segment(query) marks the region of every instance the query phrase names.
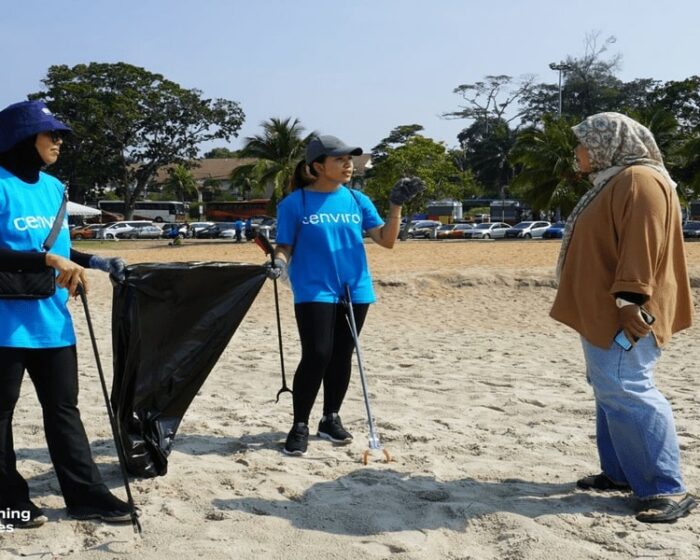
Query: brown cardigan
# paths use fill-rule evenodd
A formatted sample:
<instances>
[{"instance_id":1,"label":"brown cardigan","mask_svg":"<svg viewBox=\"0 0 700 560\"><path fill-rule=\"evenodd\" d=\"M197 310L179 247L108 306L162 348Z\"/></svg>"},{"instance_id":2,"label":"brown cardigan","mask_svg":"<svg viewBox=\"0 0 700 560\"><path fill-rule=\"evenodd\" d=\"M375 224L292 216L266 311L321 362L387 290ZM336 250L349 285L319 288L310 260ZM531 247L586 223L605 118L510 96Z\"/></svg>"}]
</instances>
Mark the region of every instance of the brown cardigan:
<instances>
[{"instance_id":1,"label":"brown cardigan","mask_svg":"<svg viewBox=\"0 0 700 560\"><path fill-rule=\"evenodd\" d=\"M592 344L607 349L619 327L615 293L630 292L647 295L649 299L643 306L657 319L652 328L658 344L662 346L669 340L672 334L690 326L692 322L692 303L683 242L680 205L675 191L658 172L646 166L630 166L614 177L578 217L562 270L557 294L550 314L552 318L573 328Z\"/></svg>"}]
</instances>

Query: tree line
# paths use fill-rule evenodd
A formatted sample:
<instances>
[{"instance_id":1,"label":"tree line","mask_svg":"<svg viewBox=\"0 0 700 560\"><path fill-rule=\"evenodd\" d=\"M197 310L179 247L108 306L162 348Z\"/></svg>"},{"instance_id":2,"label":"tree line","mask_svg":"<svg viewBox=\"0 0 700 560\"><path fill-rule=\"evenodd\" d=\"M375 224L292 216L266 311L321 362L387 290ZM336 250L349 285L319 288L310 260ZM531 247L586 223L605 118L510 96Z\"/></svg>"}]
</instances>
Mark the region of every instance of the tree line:
<instances>
[{"instance_id":1,"label":"tree line","mask_svg":"<svg viewBox=\"0 0 700 560\"><path fill-rule=\"evenodd\" d=\"M679 185L679 195L688 199L700 197L700 76L664 82L647 78L624 82L616 77L621 56L608 54L614 37L599 43L597 34L588 36L583 56L570 56L551 67L560 74L561 84L539 83L531 76L491 75L478 82L458 85L453 92L461 98L459 107L444 113L442 117L467 121L456 139L459 145L450 148L423 135L421 124L400 124L371 149L372 165L364 175L362 187L381 206L392 184L403 175L419 175L429 187L408 212L419 211L427 200L441 198L518 198L537 211L561 211L565 216L590 185L573 168L573 152L576 142L571 127L593 113L608 111L624 112L653 131L670 172ZM238 102L224 99L206 99L199 90L184 88L158 74L124 63L92 63L73 66L51 66L43 82L45 89L27 96L31 99L43 99L54 112L71 125L75 133L65 145L55 172L68 186L73 201L99 197L107 184L125 201L128 215L135 201L152 189L158 170L167 166L171 172L165 188L179 198L196 197L196 186L189 170L196 164L200 144L214 140L228 141L237 136L246 116ZM272 187L273 202L282 197L295 165L302 157L311 135L297 118L272 118L261 124L262 133L245 139L242 150L213 149L204 156L254 158L253 162L235 169L230 179L234 187L249 196L261 196L263 189Z\"/></svg>"}]
</instances>

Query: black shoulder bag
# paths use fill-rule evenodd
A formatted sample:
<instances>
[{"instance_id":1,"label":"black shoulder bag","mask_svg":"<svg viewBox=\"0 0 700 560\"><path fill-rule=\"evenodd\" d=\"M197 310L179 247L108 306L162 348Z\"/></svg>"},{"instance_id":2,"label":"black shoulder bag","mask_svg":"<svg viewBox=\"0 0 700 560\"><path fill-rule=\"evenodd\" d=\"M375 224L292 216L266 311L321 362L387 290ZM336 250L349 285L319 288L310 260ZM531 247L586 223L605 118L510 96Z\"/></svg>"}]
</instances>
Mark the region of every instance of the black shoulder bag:
<instances>
[{"instance_id":1,"label":"black shoulder bag","mask_svg":"<svg viewBox=\"0 0 700 560\"><path fill-rule=\"evenodd\" d=\"M40 299L52 296L55 292L55 282L56 274L53 268L46 266L42 271L0 271L0 299ZM65 190L63 201L50 231L41 248L47 253L54 243L62 226L65 215L68 196Z\"/></svg>"}]
</instances>

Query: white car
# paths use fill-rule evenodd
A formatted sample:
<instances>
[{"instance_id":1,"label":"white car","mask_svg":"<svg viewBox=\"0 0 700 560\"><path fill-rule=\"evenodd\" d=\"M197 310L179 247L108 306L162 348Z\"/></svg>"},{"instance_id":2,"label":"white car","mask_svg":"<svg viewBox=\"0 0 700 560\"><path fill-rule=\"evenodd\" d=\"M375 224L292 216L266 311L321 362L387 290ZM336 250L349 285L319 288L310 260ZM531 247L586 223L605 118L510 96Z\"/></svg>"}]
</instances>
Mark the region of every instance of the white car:
<instances>
[{"instance_id":1,"label":"white car","mask_svg":"<svg viewBox=\"0 0 700 560\"><path fill-rule=\"evenodd\" d=\"M542 238L545 230L551 226L551 223L547 221L524 221L517 224L508 230L505 235L506 238L523 238L527 239L536 238Z\"/></svg>"},{"instance_id":2,"label":"white car","mask_svg":"<svg viewBox=\"0 0 700 560\"><path fill-rule=\"evenodd\" d=\"M104 228L100 229L97 233L98 239L114 240L128 238L137 238L138 236L136 230L137 228L154 225L149 221L137 221L124 221L108 223Z\"/></svg>"},{"instance_id":3,"label":"white car","mask_svg":"<svg viewBox=\"0 0 700 560\"><path fill-rule=\"evenodd\" d=\"M188 235L191 237L197 237L197 233L202 230L210 226L214 225L214 222L208 221L202 222L191 222L189 225L189 230Z\"/></svg>"},{"instance_id":4,"label":"white car","mask_svg":"<svg viewBox=\"0 0 700 560\"><path fill-rule=\"evenodd\" d=\"M129 238L146 239L159 239L162 235L162 229L154 225L148 225L146 226L136 228L128 234Z\"/></svg>"},{"instance_id":5,"label":"white car","mask_svg":"<svg viewBox=\"0 0 700 560\"><path fill-rule=\"evenodd\" d=\"M506 230L510 229L511 225L501 222L496 222L492 223L480 223L470 230L464 232L464 237L472 239L489 239L504 238Z\"/></svg>"}]
</instances>

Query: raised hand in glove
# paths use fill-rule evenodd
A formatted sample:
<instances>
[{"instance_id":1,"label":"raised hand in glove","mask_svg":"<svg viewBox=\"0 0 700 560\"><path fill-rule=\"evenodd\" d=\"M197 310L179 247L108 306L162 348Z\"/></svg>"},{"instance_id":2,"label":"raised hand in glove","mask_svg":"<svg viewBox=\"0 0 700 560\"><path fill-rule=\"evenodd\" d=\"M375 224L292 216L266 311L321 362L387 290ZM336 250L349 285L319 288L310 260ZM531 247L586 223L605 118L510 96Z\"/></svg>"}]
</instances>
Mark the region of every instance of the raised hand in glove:
<instances>
[{"instance_id":1,"label":"raised hand in glove","mask_svg":"<svg viewBox=\"0 0 700 560\"><path fill-rule=\"evenodd\" d=\"M396 182L396 183L392 188L389 197L390 202L396 205L402 205L411 200L426 189L426 186L420 178L416 177L405 177Z\"/></svg>"},{"instance_id":2,"label":"raised hand in glove","mask_svg":"<svg viewBox=\"0 0 700 560\"><path fill-rule=\"evenodd\" d=\"M625 305L618 310L618 320L620 327L624 332L628 340L633 344L639 339L644 337L651 331L651 327L642 317L640 305L631 304Z\"/></svg>"},{"instance_id":3,"label":"raised hand in glove","mask_svg":"<svg viewBox=\"0 0 700 560\"><path fill-rule=\"evenodd\" d=\"M288 280L288 276L287 263L284 259L278 257L274 259L274 263L270 263L266 265L266 274L268 278L273 280L278 279L284 281Z\"/></svg>"},{"instance_id":4,"label":"raised hand in glove","mask_svg":"<svg viewBox=\"0 0 700 560\"><path fill-rule=\"evenodd\" d=\"M97 255L92 255L89 260L89 267L92 269L97 269L108 273L120 282L125 281L125 271L126 263L121 257L108 258L104 258Z\"/></svg>"}]
</instances>

